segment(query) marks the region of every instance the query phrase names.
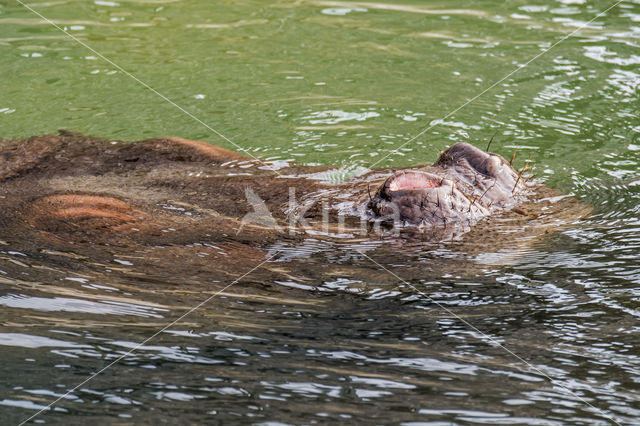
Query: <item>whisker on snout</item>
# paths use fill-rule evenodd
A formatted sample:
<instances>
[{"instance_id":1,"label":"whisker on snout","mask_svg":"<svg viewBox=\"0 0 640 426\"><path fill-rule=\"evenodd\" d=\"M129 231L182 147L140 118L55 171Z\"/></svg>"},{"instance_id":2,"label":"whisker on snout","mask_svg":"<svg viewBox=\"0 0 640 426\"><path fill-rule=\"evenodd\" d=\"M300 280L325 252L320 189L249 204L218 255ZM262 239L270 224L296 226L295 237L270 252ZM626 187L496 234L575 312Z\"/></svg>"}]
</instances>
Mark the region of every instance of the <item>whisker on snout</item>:
<instances>
[{"instance_id":1,"label":"whisker on snout","mask_svg":"<svg viewBox=\"0 0 640 426\"><path fill-rule=\"evenodd\" d=\"M527 160L527 161L519 173L518 177L516 181L512 190L512 194L514 192L524 172L528 167L529 163L529 160Z\"/></svg>"},{"instance_id":2,"label":"whisker on snout","mask_svg":"<svg viewBox=\"0 0 640 426\"><path fill-rule=\"evenodd\" d=\"M490 139L490 140L485 151L485 152L489 152L490 146L495 137L499 131L500 130L496 130L496 131Z\"/></svg>"}]
</instances>

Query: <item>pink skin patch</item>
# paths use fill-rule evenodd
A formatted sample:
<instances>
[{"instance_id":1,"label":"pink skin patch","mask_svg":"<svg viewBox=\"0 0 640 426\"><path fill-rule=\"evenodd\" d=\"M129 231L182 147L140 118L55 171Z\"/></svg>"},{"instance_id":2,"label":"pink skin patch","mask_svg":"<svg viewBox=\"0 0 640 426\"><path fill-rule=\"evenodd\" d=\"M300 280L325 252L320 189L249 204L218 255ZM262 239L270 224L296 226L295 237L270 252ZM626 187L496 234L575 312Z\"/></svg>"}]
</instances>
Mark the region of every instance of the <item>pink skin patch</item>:
<instances>
[{"instance_id":1,"label":"pink skin patch","mask_svg":"<svg viewBox=\"0 0 640 426\"><path fill-rule=\"evenodd\" d=\"M436 188L441 186L441 181L430 176L424 173L410 172L401 174L394 178L389 185L388 189L393 192L403 190L414 190L421 189Z\"/></svg>"}]
</instances>

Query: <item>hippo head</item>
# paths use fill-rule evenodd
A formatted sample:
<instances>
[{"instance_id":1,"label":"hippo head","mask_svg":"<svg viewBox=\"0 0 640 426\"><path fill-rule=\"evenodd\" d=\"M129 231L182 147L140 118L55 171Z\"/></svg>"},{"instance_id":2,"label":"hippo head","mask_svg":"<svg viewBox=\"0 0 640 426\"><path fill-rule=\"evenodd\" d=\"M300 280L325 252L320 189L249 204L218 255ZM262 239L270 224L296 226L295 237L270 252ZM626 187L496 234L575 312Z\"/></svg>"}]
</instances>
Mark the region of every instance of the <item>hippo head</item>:
<instances>
[{"instance_id":1,"label":"hippo head","mask_svg":"<svg viewBox=\"0 0 640 426\"><path fill-rule=\"evenodd\" d=\"M441 226L454 223L473 224L496 209L510 209L520 200L525 185L518 172L500 155L483 151L467 143L456 143L444 152L433 165L422 169L397 171L384 182L370 202L370 206L375 217L397 221L404 224L424 226Z\"/></svg>"}]
</instances>

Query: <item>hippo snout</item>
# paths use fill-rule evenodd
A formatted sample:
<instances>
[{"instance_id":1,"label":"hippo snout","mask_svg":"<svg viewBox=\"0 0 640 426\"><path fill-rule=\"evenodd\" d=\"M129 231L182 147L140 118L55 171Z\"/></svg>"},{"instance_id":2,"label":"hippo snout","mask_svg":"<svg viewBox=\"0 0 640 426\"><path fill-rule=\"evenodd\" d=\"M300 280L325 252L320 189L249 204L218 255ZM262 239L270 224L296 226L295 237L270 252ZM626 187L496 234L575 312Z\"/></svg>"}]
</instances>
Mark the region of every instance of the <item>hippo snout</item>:
<instances>
[{"instance_id":1,"label":"hippo snout","mask_svg":"<svg viewBox=\"0 0 640 426\"><path fill-rule=\"evenodd\" d=\"M517 195L523 185L518 182L518 174L504 158L497 154L485 152L467 143L458 143L446 150L432 166L416 170L403 170L394 173L383 183L370 202L370 208L376 217L407 224L427 226L445 226L451 223L474 223L490 213L494 209L515 206Z\"/></svg>"}]
</instances>

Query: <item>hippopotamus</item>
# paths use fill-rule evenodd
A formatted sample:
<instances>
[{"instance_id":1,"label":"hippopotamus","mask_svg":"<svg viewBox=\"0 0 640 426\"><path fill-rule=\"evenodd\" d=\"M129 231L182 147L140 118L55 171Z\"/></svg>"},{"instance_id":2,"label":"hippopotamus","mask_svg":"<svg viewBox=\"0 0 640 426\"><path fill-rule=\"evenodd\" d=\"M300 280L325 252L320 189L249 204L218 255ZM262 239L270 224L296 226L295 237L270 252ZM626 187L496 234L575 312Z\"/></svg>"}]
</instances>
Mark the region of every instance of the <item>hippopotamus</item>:
<instances>
[{"instance_id":1,"label":"hippopotamus","mask_svg":"<svg viewBox=\"0 0 640 426\"><path fill-rule=\"evenodd\" d=\"M432 166L416 170L402 170L392 174L379 189L370 204L372 212L375 216L391 216L401 223L433 228L434 227L465 223L470 225L485 217L495 210L506 210L512 208L525 198L525 179L499 154L485 152L467 143L456 143L447 149Z\"/></svg>"},{"instance_id":2,"label":"hippopotamus","mask_svg":"<svg viewBox=\"0 0 640 426\"><path fill-rule=\"evenodd\" d=\"M25 140L0 140L0 243L33 257L59 255L68 259L80 256L93 264L129 265L135 258L140 270L142 264L161 275L160 270L204 275L230 276L277 251L289 253L279 257L280 265L270 267L291 278L294 268L283 268L287 260L327 252L326 247L346 247L371 253L372 247L382 253L412 253L447 241L460 249L466 257L480 257L488 251L514 252L514 234L530 239L585 215L584 205L529 179L498 154L483 151L468 143L456 143L444 151L432 165L402 169L365 170L346 179L334 179L340 174L332 168L263 161L203 142L174 137L155 138L132 143L85 136L62 130L59 135L36 136ZM497 238L500 231L510 238Z\"/></svg>"}]
</instances>

